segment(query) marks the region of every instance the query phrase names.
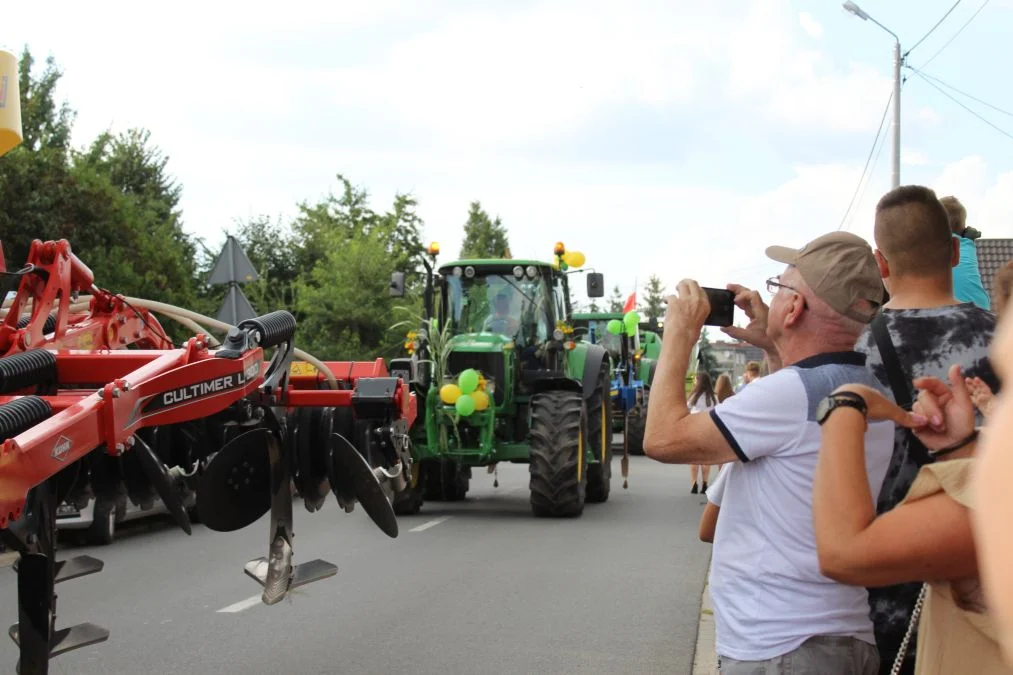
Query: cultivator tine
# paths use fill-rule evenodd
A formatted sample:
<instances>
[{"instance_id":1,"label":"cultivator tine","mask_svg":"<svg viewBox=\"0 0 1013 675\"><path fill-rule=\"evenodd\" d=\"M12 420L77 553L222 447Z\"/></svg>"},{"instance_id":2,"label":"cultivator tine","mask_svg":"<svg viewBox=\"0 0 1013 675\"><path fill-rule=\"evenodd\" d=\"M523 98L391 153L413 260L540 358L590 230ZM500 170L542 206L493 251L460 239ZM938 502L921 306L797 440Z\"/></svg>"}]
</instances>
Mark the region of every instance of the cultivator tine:
<instances>
[{"instance_id":1,"label":"cultivator tine","mask_svg":"<svg viewBox=\"0 0 1013 675\"><path fill-rule=\"evenodd\" d=\"M54 592L54 584L103 570L102 562L88 556L79 556L66 561L56 562L54 558L55 546L55 503L50 480L32 489L26 502L22 529L27 533L21 555L16 566L18 577L18 623L10 627L9 636L18 646L20 655L17 672L22 675L47 675L51 658L76 649L105 641L109 635L108 631L89 622L57 630L55 626L56 596Z\"/></svg>"},{"instance_id":2,"label":"cultivator tine","mask_svg":"<svg viewBox=\"0 0 1013 675\"><path fill-rule=\"evenodd\" d=\"M245 573L259 582L263 587L262 601L268 605L276 604L285 598L291 588L335 575L337 571L337 566L322 560L314 560L301 565L293 565L293 503L290 485L291 481L288 461L283 452L283 446L276 436L270 433L267 443L271 480L271 539L268 557L255 559L246 564Z\"/></svg>"},{"instance_id":3,"label":"cultivator tine","mask_svg":"<svg viewBox=\"0 0 1013 675\"><path fill-rule=\"evenodd\" d=\"M133 437L135 444L134 451L145 473L176 522L186 534L190 535L192 531L191 522L178 492L173 485L170 477L164 465L151 448L138 434Z\"/></svg>"},{"instance_id":4,"label":"cultivator tine","mask_svg":"<svg viewBox=\"0 0 1013 675\"><path fill-rule=\"evenodd\" d=\"M373 470L363 457L348 440L336 433L331 435L330 450L332 464L331 479L331 487L340 504L352 504L356 499L376 525L391 538L398 537L398 524L392 505L386 496L379 480Z\"/></svg>"}]
</instances>

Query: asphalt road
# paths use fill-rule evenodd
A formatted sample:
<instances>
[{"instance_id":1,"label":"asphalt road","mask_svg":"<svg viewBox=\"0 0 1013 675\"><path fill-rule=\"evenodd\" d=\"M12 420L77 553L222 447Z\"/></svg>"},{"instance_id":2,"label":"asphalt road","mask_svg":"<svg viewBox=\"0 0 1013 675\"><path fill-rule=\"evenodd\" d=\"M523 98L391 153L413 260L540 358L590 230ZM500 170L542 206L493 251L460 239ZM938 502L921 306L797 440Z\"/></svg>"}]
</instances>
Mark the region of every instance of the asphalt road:
<instances>
[{"instance_id":1,"label":"asphalt road","mask_svg":"<svg viewBox=\"0 0 1013 675\"><path fill-rule=\"evenodd\" d=\"M610 501L587 506L580 520L542 520L529 515L526 465L502 465L496 490L485 470L476 470L466 502L425 504L420 515L400 518L400 537L388 539L360 509L346 516L330 497L322 512L310 514L296 502L296 562L322 557L340 567L337 575L296 590L288 600L271 608L259 602L260 587L242 572L245 561L267 554L267 517L238 533L218 534L198 525L190 538L161 518L123 526L114 545L97 549L64 545L64 555L87 553L105 561L104 572L59 584L58 627L89 620L112 631L109 641L55 658L51 664L51 674L154 674L223 673L261 674L404 673L422 674L691 673L703 582L711 548L695 539L703 498L688 493L687 467L667 467L636 456L631 463L630 489L623 491L616 461ZM0 570L0 602L7 625L16 622L16 576L9 568ZM13 673L18 652L6 637L0 643L0 671Z\"/></svg>"}]
</instances>

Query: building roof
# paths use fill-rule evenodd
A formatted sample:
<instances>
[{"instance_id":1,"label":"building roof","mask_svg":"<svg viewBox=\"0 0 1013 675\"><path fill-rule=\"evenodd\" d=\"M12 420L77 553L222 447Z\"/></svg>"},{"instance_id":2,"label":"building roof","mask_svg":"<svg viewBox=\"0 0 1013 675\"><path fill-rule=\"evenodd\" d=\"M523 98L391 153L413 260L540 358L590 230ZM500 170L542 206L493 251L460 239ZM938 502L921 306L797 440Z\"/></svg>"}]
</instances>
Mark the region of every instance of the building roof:
<instances>
[{"instance_id":1,"label":"building roof","mask_svg":"<svg viewBox=\"0 0 1013 675\"><path fill-rule=\"evenodd\" d=\"M987 293L992 297L992 283L997 272L1008 262L1013 259L1013 239L975 239L980 272L983 285Z\"/></svg>"}]
</instances>

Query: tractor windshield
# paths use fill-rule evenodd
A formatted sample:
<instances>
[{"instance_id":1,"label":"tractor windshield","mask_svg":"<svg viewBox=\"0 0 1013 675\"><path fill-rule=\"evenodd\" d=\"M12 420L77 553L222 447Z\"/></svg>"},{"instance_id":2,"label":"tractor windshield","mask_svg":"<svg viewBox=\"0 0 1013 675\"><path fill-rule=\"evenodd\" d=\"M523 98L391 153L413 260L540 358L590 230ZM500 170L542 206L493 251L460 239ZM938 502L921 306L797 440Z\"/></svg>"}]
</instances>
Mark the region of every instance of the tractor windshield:
<instances>
[{"instance_id":1,"label":"tractor windshield","mask_svg":"<svg viewBox=\"0 0 1013 675\"><path fill-rule=\"evenodd\" d=\"M546 341L551 333L550 324L552 300L545 279L539 276L533 279L494 274L486 274L470 278L448 275L446 307L454 334L483 333L494 333L512 337L520 346Z\"/></svg>"}]
</instances>

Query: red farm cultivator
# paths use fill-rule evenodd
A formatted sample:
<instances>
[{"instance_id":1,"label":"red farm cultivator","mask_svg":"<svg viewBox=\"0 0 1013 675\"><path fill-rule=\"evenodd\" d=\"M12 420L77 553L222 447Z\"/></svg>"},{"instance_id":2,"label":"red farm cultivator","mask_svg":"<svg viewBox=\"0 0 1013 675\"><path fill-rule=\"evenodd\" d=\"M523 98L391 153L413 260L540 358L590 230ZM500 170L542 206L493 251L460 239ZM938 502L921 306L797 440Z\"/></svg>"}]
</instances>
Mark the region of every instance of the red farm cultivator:
<instances>
[{"instance_id":1,"label":"red farm cultivator","mask_svg":"<svg viewBox=\"0 0 1013 675\"><path fill-rule=\"evenodd\" d=\"M0 251L0 298L6 298L0 331L0 529L5 546L18 552L18 621L9 631L20 650L19 673L46 673L51 657L107 639L109 632L90 623L56 629L54 584L102 570L103 562L89 556L55 560L56 509L59 504L85 501L98 495L141 502L160 499L183 530L190 534L192 513L214 531L238 531L270 512L269 555L246 563L245 572L263 586L263 603L276 604L294 587L334 575L338 568L323 560L293 563L293 488L311 513L320 509L330 491L347 513L358 504L387 535L397 537L397 522L391 504L394 493L405 489L411 468L407 431L415 417L415 400L401 379L389 375L383 363L322 363L305 354L310 374L294 374L296 320L286 311L273 312L228 328L221 343L204 326L217 323L186 310L114 294L95 286L91 271L73 253L67 241L32 243L27 265L15 272L6 271ZM194 337L175 345L153 313L159 311L191 328Z\"/></svg>"}]
</instances>

